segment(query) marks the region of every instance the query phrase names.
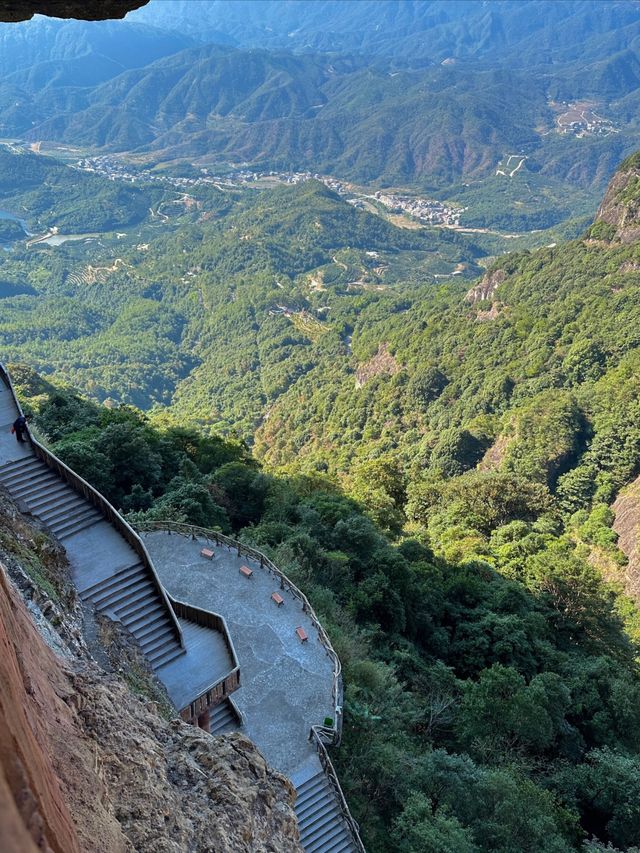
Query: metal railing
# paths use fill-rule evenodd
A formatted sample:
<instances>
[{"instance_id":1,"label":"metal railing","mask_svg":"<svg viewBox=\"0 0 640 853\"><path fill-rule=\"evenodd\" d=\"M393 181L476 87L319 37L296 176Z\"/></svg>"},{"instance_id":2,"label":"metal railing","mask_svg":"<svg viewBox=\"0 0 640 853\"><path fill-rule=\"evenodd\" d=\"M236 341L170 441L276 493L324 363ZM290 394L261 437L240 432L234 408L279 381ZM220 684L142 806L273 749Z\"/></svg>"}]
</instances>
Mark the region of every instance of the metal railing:
<instances>
[{"instance_id":1,"label":"metal railing","mask_svg":"<svg viewBox=\"0 0 640 853\"><path fill-rule=\"evenodd\" d=\"M332 726L322 725L315 725L310 728L309 740L314 746L325 774L341 806L342 816L346 823L356 849L362 853L366 853L359 831L359 826L351 814L326 747L326 743L336 746L340 744L342 729L342 673L340 661L330 642L329 638L306 597L289 578L265 555L257 549L242 543L214 530L183 523L159 520L154 522L144 522L137 525L137 529L142 532L160 530L196 539L203 539L216 545L224 545L237 552L239 557L243 555L256 561L272 575L279 579L281 589L286 589L301 602L303 611L311 620L318 633L319 638L333 664L333 673L332 696L335 714Z\"/></svg>"},{"instance_id":2,"label":"metal railing","mask_svg":"<svg viewBox=\"0 0 640 853\"><path fill-rule=\"evenodd\" d=\"M183 649L184 643L181 629L168 597L157 575L149 554L142 540L135 531L106 499L105 497L40 443L29 431L28 438L36 456L96 508L133 549L148 573L156 590L167 609L178 642ZM18 411L22 415L23 413L9 374L4 365L0 364L0 377L11 392Z\"/></svg>"},{"instance_id":3,"label":"metal railing","mask_svg":"<svg viewBox=\"0 0 640 853\"><path fill-rule=\"evenodd\" d=\"M333 726L315 726L332 745L339 745L342 731L342 673L340 661L332 646L328 636L307 598L297 587L268 557L258 550L242 543L214 530L177 522L160 520L152 522L137 523L137 530L142 531L163 530L194 538L201 538L217 545L224 545L237 552L239 557L243 555L256 561L280 582L280 587L289 591L302 605L303 612L308 616L318 633L319 639L331 661L333 668L332 691L332 700L334 711Z\"/></svg>"}]
</instances>

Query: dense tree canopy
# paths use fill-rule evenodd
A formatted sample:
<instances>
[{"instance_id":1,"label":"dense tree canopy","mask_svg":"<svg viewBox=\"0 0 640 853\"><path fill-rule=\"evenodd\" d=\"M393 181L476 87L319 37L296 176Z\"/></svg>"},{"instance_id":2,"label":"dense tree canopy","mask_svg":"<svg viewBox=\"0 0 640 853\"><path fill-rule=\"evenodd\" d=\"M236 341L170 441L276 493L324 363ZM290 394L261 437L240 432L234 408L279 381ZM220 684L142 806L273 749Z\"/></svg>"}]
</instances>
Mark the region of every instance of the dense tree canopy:
<instances>
[{"instance_id":1,"label":"dense tree canopy","mask_svg":"<svg viewBox=\"0 0 640 853\"><path fill-rule=\"evenodd\" d=\"M397 464L385 459L353 469L353 498L345 496L335 479L324 474L277 476L262 471L241 442L206 436L168 421L165 414L152 419L131 407L99 407L16 366L13 373L38 426L60 456L101 489L132 520L170 519L219 528L261 548L308 593L327 627L344 666L346 688L344 746L334 755L369 849L405 853L453 851L569 851L582 849L590 836L619 850L631 850L638 834L637 779L640 744L640 677L637 671L633 606L585 560L575 541L562 533L561 516L545 484L512 472L450 471L429 467L424 483L409 494L418 537L398 536L407 493ZM454 557L436 556L423 532L427 529ZM460 437L444 438L439 458L449 458ZM391 518L385 535L368 515ZM374 508L364 511L373 489Z\"/></svg>"}]
</instances>

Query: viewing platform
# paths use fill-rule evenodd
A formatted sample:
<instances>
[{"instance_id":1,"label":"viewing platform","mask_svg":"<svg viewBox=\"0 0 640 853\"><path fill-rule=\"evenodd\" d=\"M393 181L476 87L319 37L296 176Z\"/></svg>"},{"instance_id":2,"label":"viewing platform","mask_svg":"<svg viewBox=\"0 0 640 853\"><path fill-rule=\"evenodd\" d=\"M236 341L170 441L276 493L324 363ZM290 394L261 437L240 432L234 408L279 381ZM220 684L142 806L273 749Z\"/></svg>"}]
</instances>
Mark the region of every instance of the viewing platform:
<instances>
[{"instance_id":1,"label":"viewing platform","mask_svg":"<svg viewBox=\"0 0 640 853\"><path fill-rule=\"evenodd\" d=\"M205 540L166 531L142 532L142 537L164 586L172 597L215 612L224 617L234 644L242 677L241 687L234 693L234 703L241 714L245 733L255 742L271 765L290 778L302 766L317 759L316 750L308 740L311 726L322 724L326 717L334 719L333 694L333 664L311 618L302 608L301 602L287 589L281 589L278 581L257 561L239 554L226 545L212 545ZM295 631L302 627L308 638L303 642ZM212 549L213 557L202 557L202 548ZM244 566L252 570L249 578L240 571ZM275 593L284 600L280 605L271 597Z\"/></svg>"},{"instance_id":2,"label":"viewing platform","mask_svg":"<svg viewBox=\"0 0 640 853\"><path fill-rule=\"evenodd\" d=\"M8 374L0 364L0 485L12 496L20 510L36 517L65 548L78 594L86 607L126 628L165 687L181 718L214 734L241 727L262 752L270 765L290 778L297 791L296 810L301 842L307 853L365 853L356 822L352 819L325 745L339 743L342 726L342 686L340 661L306 597L264 554L215 532L173 522L148 524L143 539L101 494L28 433L25 443L17 443L9 428L21 411Z\"/></svg>"},{"instance_id":3,"label":"viewing platform","mask_svg":"<svg viewBox=\"0 0 640 853\"><path fill-rule=\"evenodd\" d=\"M172 598L217 612L227 627L243 678L231 701L210 719L212 734L240 727L258 747L270 765L289 777L297 792L296 808L301 844L307 853L365 853L356 822L352 819L325 744L340 742L342 722L342 687L340 663L308 600L264 554L215 532L173 522L147 524L140 533L162 582Z\"/></svg>"}]
</instances>

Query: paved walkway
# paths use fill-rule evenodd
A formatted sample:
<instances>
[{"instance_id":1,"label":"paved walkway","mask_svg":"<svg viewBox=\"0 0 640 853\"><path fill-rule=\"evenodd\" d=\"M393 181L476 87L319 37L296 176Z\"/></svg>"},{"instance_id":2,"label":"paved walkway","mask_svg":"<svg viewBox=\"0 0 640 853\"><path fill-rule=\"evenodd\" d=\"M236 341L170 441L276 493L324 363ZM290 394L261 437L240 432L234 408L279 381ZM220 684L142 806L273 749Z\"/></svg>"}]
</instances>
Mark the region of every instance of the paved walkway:
<instances>
[{"instance_id":1,"label":"paved walkway","mask_svg":"<svg viewBox=\"0 0 640 853\"><path fill-rule=\"evenodd\" d=\"M241 687L232 696L243 717L244 731L255 742L271 765L290 777L309 774L319 764L315 750L308 741L310 727L334 715L332 703L332 664L309 617L303 613L300 602L287 591L279 589L278 581L256 563L223 546L214 547L209 543L162 531L142 535L162 583L175 598L217 613L225 618L239 660ZM297 626L303 626L310 638L302 644L294 632ZM255 571L249 580L238 573L241 565L247 565ZM213 549L215 556L211 561L199 555L204 545ZM285 600L280 608L270 599L273 592L279 592Z\"/></svg>"},{"instance_id":2,"label":"paved walkway","mask_svg":"<svg viewBox=\"0 0 640 853\"><path fill-rule=\"evenodd\" d=\"M165 686L172 701L178 709L186 707L194 698L204 693L212 684L226 677L233 668L233 662L222 636L219 632L180 618L179 623L182 630L186 653L159 668L156 673Z\"/></svg>"},{"instance_id":3,"label":"paved walkway","mask_svg":"<svg viewBox=\"0 0 640 853\"><path fill-rule=\"evenodd\" d=\"M63 544L68 556L74 583L81 596L89 591L88 602L101 593L101 584L108 585L116 576L121 579L122 589L141 588L138 576L149 585L150 578L140 563L138 554L109 522L97 516L99 520L64 538ZM158 662L156 672L178 709L183 708L231 671L233 662L220 633L180 619L184 643L184 650L175 638L173 642L178 654L166 663ZM4 482L2 473L16 461L35 457L31 442L20 444L9 430L19 413L12 393L0 378L0 482ZM155 612L166 615L166 626L172 625L173 615L168 609L163 597L154 591L130 613L131 630L135 637L139 625L140 643L151 642L164 626L151 614L142 625L139 620L155 605ZM32 468L21 478L8 480L5 485L10 494L16 493L19 508L30 513L30 497L21 498L22 480L28 477L37 485L41 466L43 474L50 478L50 472L44 463L37 463L40 467ZM126 607L129 599L119 596L117 606L103 601L112 619L120 619L126 627L129 623L124 616L120 617L118 607ZM70 486L65 491L55 482L50 486L55 511L55 502L75 493ZM119 586L110 587L117 597ZM39 509L33 508L33 514L38 516Z\"/></svg>"}]
</instances>

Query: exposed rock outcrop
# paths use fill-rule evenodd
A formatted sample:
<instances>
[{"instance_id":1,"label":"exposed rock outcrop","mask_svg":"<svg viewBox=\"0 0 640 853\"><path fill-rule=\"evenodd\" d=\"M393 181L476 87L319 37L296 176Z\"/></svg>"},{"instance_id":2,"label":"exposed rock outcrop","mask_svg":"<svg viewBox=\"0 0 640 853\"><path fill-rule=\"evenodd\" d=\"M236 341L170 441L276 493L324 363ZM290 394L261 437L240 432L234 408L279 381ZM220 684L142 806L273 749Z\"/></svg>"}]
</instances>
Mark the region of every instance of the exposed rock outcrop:
<instances>
[{"instance_id":1,"label":"exposed rock outcrop","mask_svg":"<svg viewBox=\"0 0 640 853\"><path fill-rule=\"evenodd\" d=\"M507 278L507 273L502 269L498 269L486 273L477 285L471 288L467 293L465 297L466 301L473 305L479 302L492 300L498 288Z\"/></svg>"},{"instance_id":2,"label":"exposed rock outcrop","mask_svg":"<svg viewBox=\"0 0 640 853\"><path fill-rule=\"evenodd\" d=\"M636 153L623 162L621 166L612 179L602 202L597 212L595 222L591 230L592 236L600 237L604 236L608 239L619 241L626 244L640 240L640 154ZM608 226L609 232L605 233Z\"/></svg>"},{"instance_id":3,"label":"exposed rock outcrop","mask_svg":"<svg viewBox=\"0 0 640 853\"><path fill-rule=\"evenodd\" d=\"M478 464L478 469L484 471L492 471L499 470L508 450L510 444L515 437L504 434L500 434L490 447L486 451L482 459Z\"/></svg>"},{"instance_id":4,"label":"exposed rock outcrop","mask_svg":"<svg viewBox=\"0 0 640 853\"><path fill-rule=\"evenodd\" d=\"M628 559L625 575L625 582L626 590L636 601L640 602L640 476L634 482L621 491L612 507L615 517L613 528L618 535L618 546Z\"/></svg>"},{"instance_id":5,"label":"exposed rock outcrop","mask_svg":"<svg viewBox=\"0 0 640 853\"><path fill-rule=\"evenodd\" d=\"M123 18L128 12L146 5L149 0L0 0L0 21L15 22L30 20L34 15L39 14L59 18L74 18L84 20L101 20Z\"/></svg>"},{"instance_id":6,"label":"exposed rock outcrop","mask_svg":"<svg viewBox=\"0 0 640 853\"><path fill-rule=\"evenodd\" d=\"M377 352L367 361L361 364L356 370L356 387L361 387L374 377L380 375L394 375L400 370L400 366L393 355L389 351L387 343L380 343Z\"/></svg>"},{"instance_id":7,"label":"exposed rock outcrop","mask_svg":"<svg viewBox=\"0 0 640 853\"><path fill-rule=\"evenodd\" d=\"M0 830L2 853L30 853L37 850L55 853L97 853L211 851L218 853L276 853L301 850L293 807L294 791L289 781L269 768L255 746L240 733L215 738L176 719L163 718L141 671L135 672L137 696L130 691L131 672L106 672L91 658L74 624L81 612L72 595L67 601L47 578L44 565L48 561L48 572L64 574L64 552L21 516L10 503L0 497Z\"/></svg>"}]
</instances>

